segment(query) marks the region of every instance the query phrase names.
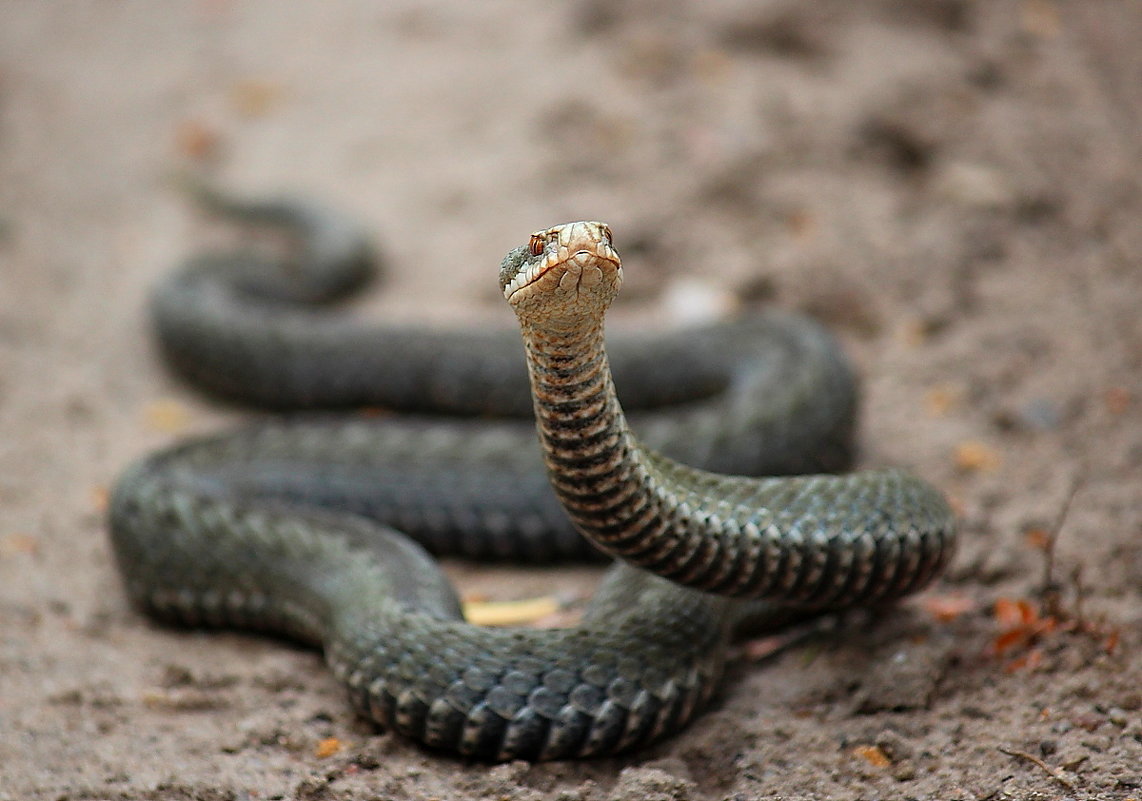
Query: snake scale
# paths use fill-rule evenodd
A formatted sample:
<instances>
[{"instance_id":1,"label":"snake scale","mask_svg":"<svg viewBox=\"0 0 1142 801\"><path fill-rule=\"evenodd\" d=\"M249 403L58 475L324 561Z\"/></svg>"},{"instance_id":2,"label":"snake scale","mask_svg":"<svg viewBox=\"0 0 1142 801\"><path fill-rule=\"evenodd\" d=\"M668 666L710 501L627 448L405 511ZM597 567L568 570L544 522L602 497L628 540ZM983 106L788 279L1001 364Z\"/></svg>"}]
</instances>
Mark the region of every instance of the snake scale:
<instances>
[{"instance_id":1,"label":"snake scale","mask_svg":"<svg viewBox=\"0 0 1142 801\"><path fill-rule=\"evenodd\" d=\"M603 315L621 283L622 268L606 225L581 221L540 232L503 259L499 283L520 324L527 360L513 331L448 333L365 326L322 306L355 290L369 276L370 250L356 229L316 204L293 200L247 202L208 192L206 205L240 221L275 226L296 236L299 251L292 260L244 253L200 258L158 285L152 313L163 352L177 371L218 394L274 408L315 410L176 445L129 466L114 487L109 510L111 541L128 594L137 607L170 623L267 629L319 646L362 715L429 746L485 760L570 758L615 753L674 732L708 701L718 682L732 630L746 617L765 620L893 599L922 587L946 565L955 537L953 516L939 492L899 470L829 475L849 462L855 398L852 375L834 340L808 319L777 312L687 331L603 338ZM597 549L617 557L578 625L560 630L484 629L464 622L455 592L428 552L538 561L597 555ZM380 406L406 414L338 416L318 410L338 406Z\"/></svg>"}]
</instances>

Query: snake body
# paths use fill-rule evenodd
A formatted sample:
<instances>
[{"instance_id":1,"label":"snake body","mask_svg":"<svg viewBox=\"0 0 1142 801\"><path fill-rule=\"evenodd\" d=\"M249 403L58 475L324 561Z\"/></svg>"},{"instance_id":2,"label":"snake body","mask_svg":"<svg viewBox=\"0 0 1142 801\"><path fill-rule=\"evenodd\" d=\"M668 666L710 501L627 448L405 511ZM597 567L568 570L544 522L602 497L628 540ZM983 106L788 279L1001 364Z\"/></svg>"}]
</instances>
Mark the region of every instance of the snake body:
<instances>
[{"instance_id":1,"label":"snake body","mask_svg":"<svg viewBox=\"0 0 1142 801\"><path fill-rule=\"evenodd\" d=\"M357 709L382 725L432 746L488 760L567 758L611 753L649 742L682 726L715 690L733 628L760 607L727 597L763 599L762 617L892 599L926 584L947 563L954 537L953 517L938 491L897 471L753 479L727 476L832 471L848 461L854 399L851 374L834 342L809 320L778 314L650 339L616 338L603 350L603 315L622 278L607 226L580 222L541 232L505 257L499 279L524 334L526 373L516 335L446 335L396 329L368 330L310 305L344 294L363 280L366 249L356 232L312 206L293 203L241 204L213 196L225 214L284 226L301 234L303 255L289 268L246 256L201 260L158 287L153 308L163 350L178 369L217 392L273 406L385 405L413 416L281 419L175 446L132 465L116 483L110 506L111 541L130 597L141 609L177 623L269 629L321 646ZM464 622L453 590L423 546L440 553L539 559L586 556L596 548L626 560L610 568L579 626L559 630L481 629ZM519 414L531 404L537 420L482 419L492 405ZM639 410L629 428L613 385L630 382L622 403Z\"/></svg>"}]
</instances>

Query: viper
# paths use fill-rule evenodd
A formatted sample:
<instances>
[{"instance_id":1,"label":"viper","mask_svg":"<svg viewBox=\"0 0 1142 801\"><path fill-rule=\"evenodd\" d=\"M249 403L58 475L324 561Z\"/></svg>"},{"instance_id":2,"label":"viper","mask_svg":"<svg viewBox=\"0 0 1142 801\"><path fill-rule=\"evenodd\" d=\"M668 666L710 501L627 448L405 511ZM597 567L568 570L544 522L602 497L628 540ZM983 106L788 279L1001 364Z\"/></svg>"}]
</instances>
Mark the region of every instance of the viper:
<instances>
[{"instance_id":1,"label":"viper","mask_svg":"<svg viewBox=\"0 0 1142 801\"><path fill-rule=\"evenodd\" d=\"M129 466L113 488L109 514L110 539L129 597L138 608L171 623L270 630L318 646L362 715L428 746L486 760L583 758L633 748L676 731L709 701L718 684L730 639L739 628L895 599L926 586L946 566L954 547L955 519L939 491L899 469L832 474L850 461L856 393L852 373L834 339L806 318L774 311L702 328L604 338L604 315L622 284L623 268L608 225L579 221L537 232L503 259L498 283L519 324L518 331L446 332L359 323L323 305L354 290L369 275L370 250L357 230L320 206L298 201L243 202L209 192L204 201L226 216L285 229L297 237L301 253L289 261L246 253L199 258L157 286L151 307L162 350L175 369L217 394L275 408L310 411L175 445ZM577 626L554 630L482 628L464 622L457 595L429 553L541 561L606 554L616 558ZM385 407L400 415L331 414L336 407Z\"/></svg>"}]
</instances>

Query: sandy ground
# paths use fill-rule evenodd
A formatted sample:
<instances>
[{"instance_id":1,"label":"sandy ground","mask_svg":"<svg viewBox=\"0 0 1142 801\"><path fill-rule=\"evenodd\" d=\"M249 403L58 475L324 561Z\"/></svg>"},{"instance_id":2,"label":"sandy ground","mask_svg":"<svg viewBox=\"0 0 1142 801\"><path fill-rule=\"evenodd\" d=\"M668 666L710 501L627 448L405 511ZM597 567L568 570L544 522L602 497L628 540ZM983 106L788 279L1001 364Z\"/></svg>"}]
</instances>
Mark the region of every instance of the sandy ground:
<instances>
[{"instance_id":1,"label":"sandy ground","mask_svg":"<svg viewBox=\"0 0 1142 801\"><path fill-rule=\"evenodd\" d=\"M0 10L0 799L623 799L1142 798L1142 141L1142 5L1129 2L918 0L486 3L5 2ZM180 436L240 418L173 381L158 364L143 322L145 289L208 233L166 179L188 165L209 169L228 185L252 192L290 188L330 200L374 226L390 267L372 313L509 323L491 277L502 254L533 229L584 216L612 222L631 275L621 319L668 318L684 283L813 311L837 329L865 376L864 463L908 465L947 490L963 516L963 546L946 580L881 621L803 643L766 660L737 657L715 707L683 733L645 752L585 763L480 765L432 754L356 719L316 653L244 634L164 631L128 608L111 562L100 507L106 488L127 461ZM585 582L582 570L552 575L463 567L471 585L502 599ZM1052 571L1061 591L1053 607L1042 600L1048 541L1057 533Z\"/></svg>"}]
</instances>

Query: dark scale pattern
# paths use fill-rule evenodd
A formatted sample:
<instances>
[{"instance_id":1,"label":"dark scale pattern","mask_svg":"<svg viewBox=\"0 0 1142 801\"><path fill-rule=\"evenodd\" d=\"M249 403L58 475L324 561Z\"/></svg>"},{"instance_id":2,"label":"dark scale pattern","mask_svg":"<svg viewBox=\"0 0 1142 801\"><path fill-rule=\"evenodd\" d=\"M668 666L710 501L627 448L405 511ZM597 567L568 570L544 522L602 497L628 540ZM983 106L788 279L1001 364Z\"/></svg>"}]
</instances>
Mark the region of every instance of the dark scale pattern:
<instances>
[{"instance_id":1,"label":"dark scale pattern","mask_svg":"<svg viewBox=\"0 0 1142 801\"><path fill-rule=\"evenodd\" d=\"M683 590L625 566L612 567L587 622L565 630L484 630L462 622L446 580L429 557L402 537L368 521L324 514L301 518L296 511L252 511L233 499L208 499L144 465L125 475L111 501L113 544L134 602L157 616L185 625L235 626L273 630L323 645L335 674L346 683L356 708L384 725L432 746L484 759L561 758L609 752L638 745L682 725L715 687L730 623L729 602ZM665 628L659 610L667 603L676 611Z\"/></svg>"},{"instance_id":2,"label":"dark scale pattern","mask_svg":"<svg viewBox=\"0 0 1142 801\"><path fill-rule=\"evenodd\" d=\"M553 487L580 532L604 551L684 585L744 597L814 606L829 606L887 601L925 585L947 562L955 534L955 519L942 495L919 479L898 471L871 471L849 475L762 479L727 476L690 468L643 449L630 431L611 387L611 375L598 364L604 341L601 317L594 327L583 326L571 332L524 326L539 433ZM571 408L579 412L570 418L564 410Z\"/></svg>"},{"instance_id":3,"label":"dark scale pattern","mask_svg":"<svg viewBox=\"0 0 1142 801\"><path fill-rule=\"evenodd\" d=\"M282 419L172 447L129 468L114 487L110 509L111 540L129 594L138 607L173 623L271 630L320 646L361 714L431 747L489 760L588 757L640 746L683 726L714 692L730 632L738 619L786 620L788 612L706 594L626 565L612 567L579 626L562 630L484 630L463 622L454 591L420 543L434 551L534 561L596 554L576 529L610 552L683 583L732 595L828 606L892 598L921 586L946 562L952 547L951 515L937 492L898 472L772 481L731 478L681 467L666 456L732 475L783 474L838 469L848 461L855 397L850 371L834 342L814 323L778 312L710 328L613 341L610 362L602 350L602 313L573 329L523 324L542 451L531 420L441 419L439 413L526 415L531 402L517 336L365 328L315 306L353 290L367 275L367 248L354 229L315 206L290 202L243 204L207 191L206 203L231 217L283 226L300 236L303 247L290 268L248 256L201 259L157 288L153 309L163 349L179 371L217 392L266 405L308 408L365 404L424 414L410 418ZM612 368L637 414L632 435L613 392ZM532 265L525 247L505 259L506 271Z\"/></svg>"}]
</instances>

